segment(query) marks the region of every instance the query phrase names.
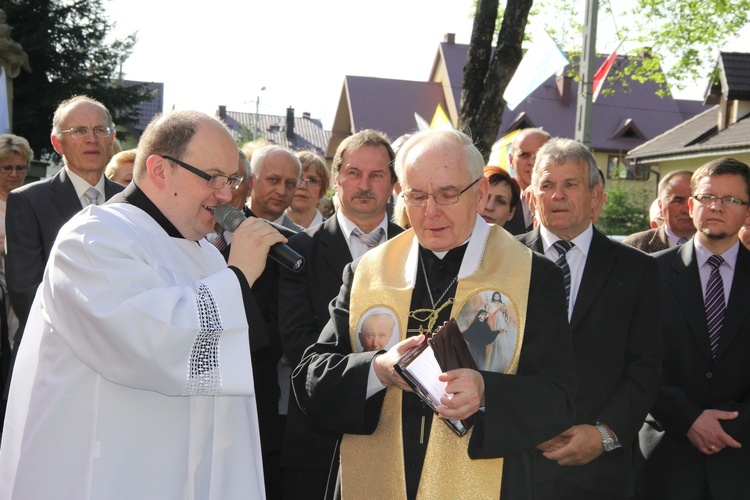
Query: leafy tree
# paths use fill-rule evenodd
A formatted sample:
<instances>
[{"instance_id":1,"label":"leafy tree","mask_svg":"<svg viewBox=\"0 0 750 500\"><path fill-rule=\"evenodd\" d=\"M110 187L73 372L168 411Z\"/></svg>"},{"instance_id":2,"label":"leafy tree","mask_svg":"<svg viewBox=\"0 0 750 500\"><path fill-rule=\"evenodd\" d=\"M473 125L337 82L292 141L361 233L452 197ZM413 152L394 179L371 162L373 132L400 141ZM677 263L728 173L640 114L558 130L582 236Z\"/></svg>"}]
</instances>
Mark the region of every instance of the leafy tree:
<instances>
[{"instance_id":1,"label":"leafy tree","mask_svg":"<svg viewBox=\"0 0 750 500\"><path fill-rule=\"evenodd\" d=\"M470 46L465 68L458 124L460 129L470 131L486 159L497 136L505 104L502 95L522 58L521 48L528 18L539 19L568 53L571 61L579 54L582 37L578 13L585 7L585 0L539 0L532 11L532 0L506 0L504 9L499 9L499 0L477 0ZM665 94L667 79L679 88L689 81L705 76L715 58L716 50L728 39L736 35L748 21L747 12L750 8L750 0L705 0L701 2L680 0L632 0L624 17L627 21L619 29L619 38L640 43L643 48L637 51L627 64L613 69L611 75L626 87L628 79L639 81L651 80L663 84L660 93ZM600 14L611 12L611 2L601 2ZM672 64L663 72L660 61L668 57ZM618 8L622 8L622 2L617 2Z\"/></svg>"},{"instance_id":2,"label":"leafy tree","mask_svg":"<svg viewBox=\"0 0 750 500\"><path fill-rule=\"evenodd\" d=\"M650 228L648 216L643 209L647 202L648 196L645 190L639 192L625 187L621 181L614 181L611 186L607 188L608 197L596 227L607 235L626 235L645 230Z\"/></svg>"},{"instance_id":3,"label":"leafy tree","mask_svg":"<svg viewBox=\"0 0 750 500\"><path fill-rule=\"evenodd\" d=\"M7 22L12 28L12 38L19 43L28 55L31 72L22 72L14 81L14 133L25 137L31 144L35 152L42 157L53 153L49 138L53 114L59 102L78 94L85 94L102 102L110 111L116 124L121 125L135 123L137 115L136 105L151 98L145 86L119 86L116 81L117 71L123 61L129 56L136 41L136 34L108 43L104 41L113 26L103 16L104 8L101 0L5 0L3 7L7 15Z\"/></svg>"}]
</instances>

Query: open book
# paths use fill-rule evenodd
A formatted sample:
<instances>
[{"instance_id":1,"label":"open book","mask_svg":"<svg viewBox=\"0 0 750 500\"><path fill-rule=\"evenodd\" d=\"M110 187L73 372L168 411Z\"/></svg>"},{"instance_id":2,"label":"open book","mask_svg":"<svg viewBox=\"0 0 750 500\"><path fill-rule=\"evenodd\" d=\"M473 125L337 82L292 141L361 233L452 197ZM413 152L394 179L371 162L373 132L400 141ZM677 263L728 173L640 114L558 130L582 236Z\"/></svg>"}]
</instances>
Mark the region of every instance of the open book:
<instances>
[{"instance_id":1,"label":"open book","mask_svg":"<svg viewBox=\"0 0 750 500\"><path fill-rule=\"evenodd\" d=\"M452 319L436 332L426 334L426 340L419 345L414 347L404 354L394 368L406 381L423 402L436 412L442 396L448 395L445 391L445 383L438 380L439 375L447 371L460 368L467 368L478 370L455 319ZM473 424L473 417L463 420L444 420L459 436L463 436Z\"/></svg>"}]
</instances>

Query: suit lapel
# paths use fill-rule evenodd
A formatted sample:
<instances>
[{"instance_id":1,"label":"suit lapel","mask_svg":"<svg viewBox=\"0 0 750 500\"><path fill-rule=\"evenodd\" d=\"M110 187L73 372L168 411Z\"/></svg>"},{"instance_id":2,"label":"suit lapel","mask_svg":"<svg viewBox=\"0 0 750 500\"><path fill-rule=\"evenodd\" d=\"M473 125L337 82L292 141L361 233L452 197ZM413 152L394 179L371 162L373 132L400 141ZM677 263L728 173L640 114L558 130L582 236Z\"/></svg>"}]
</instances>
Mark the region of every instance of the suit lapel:
<instances>
[{"instance_id":1,"label":"suit lapel","mask_svg":"<svg viewBox=\"0 0 750 500\"><path fill-rule=\"evenodd\" d=\"M704 355L709 360L713 359L710 346L704 302L697 262L695 257L693 244L683 244L675 254L675 258L670 269L675 273L669 283L687 321L687 325Z\"/></svg>"},{"instance_id":2,"label":"suit lapel","mask_svg":"<svg viewBox=\"0 0 750 500\"><path fill-rule=\"evenodd\" d=\"M323 224L321 231L320 241L322 254L322 258L340 280L345 265L352 261L352 257L345 237L337 222L337 218L334 216Z\"/></svg>"},{"instance_id":3,"label":"suit lapel","mask_svg":"<svg viewBox=\"0 0 750 500\"><path fill-rule=\"evenodd\" d=\"M594 228L592 240L586 260L580 286L575 301L575 305L571 317L571 331L575 328L589 310L605 284L617 259L609 249L615 245L610 239L600 233Z\"/></svg>"},{"instance_id":4,"label":"suit lapel","mask_svg":"<svg viewBox=\"0 0 750 500\"><path fill-rule=\"evenodd\" d=\"M654 234L649 244L652 253L663 250L668 249L669 245L668 238L666 234L665 226L663 224Z\"/></svg>"},{"instance_id":5,"label":"suit lapel","mask_svg":"<svg viewBox=\"0 0 750 500\"><path fill-rule=\"evenodd\" d=\"M64 168L52 179L50 184L51 196L51 201L58 210L60 216L66 220L71 218L83 208L77 195L72 182L68 177Z\"/></svg>"},{"instance_id":6,"label":"suit lapel","mask_svg":"<svg viewBox=\"0 0 750 500\"><path fill-rule=\"evenodd\" d=\"M737 335L742 325L746 320L750 311L747 303L750 293L750 252L741 243L737 259L732 284L717 353L717 361L727 349L736 335Z\"/></svg>"}]
</instances>

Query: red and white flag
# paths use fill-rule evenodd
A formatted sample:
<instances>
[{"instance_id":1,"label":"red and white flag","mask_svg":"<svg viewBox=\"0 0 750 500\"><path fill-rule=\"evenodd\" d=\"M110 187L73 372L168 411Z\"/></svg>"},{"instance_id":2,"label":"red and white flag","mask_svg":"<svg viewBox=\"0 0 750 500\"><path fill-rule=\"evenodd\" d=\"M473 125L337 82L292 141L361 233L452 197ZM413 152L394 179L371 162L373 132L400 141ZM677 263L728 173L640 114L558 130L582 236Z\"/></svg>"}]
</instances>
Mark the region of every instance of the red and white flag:
<instances>
[{"instance_id":1,"label":"red and white flag","mask_svg":"<svg viewBox=\"0 0 750 500\"><path fill-rule=\"evenodd\" d=\"M609 73L617 58L617 53L624 42L621 41L614 51L604 62L595 73L593 81L593 93L592 102L595 102L602 88L603 84Z\"/></svg>"}]
</instances>

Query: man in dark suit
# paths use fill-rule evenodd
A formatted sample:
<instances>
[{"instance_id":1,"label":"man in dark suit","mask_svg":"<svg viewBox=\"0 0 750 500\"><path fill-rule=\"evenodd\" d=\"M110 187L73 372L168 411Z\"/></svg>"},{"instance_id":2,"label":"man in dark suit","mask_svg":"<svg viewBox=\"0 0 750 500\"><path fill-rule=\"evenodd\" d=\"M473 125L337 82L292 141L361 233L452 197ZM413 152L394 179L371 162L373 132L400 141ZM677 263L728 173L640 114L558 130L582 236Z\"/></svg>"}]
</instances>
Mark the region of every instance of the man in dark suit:
<instances>
[{"instance_id":1,"label":"man in dark suit","mask_svg":"<svg viewBox=\"0 0 750 500\"><path fill-rule=\"evenodd\" d=\"M283 497L283 480L281 468L281 452L287 413L280 414L280 400L285 396L284 403L288 399L289 387L289 369L279 363L283 355L278 329L278 304L279 266L273 259L268 258L264 270L252 285L251 289L265 324L265 336L262 342L257 342L257 337L250 340L254 383L256 395L266 495L268 499L279 499ZM243 151L239 151L239 161L238 170L244 179L232 193L232 198L228 205L243 211L246 218L258 216L245 204L253 189L254 181L249 160ZM219 249L225 260L229 259L233 234L216 227L214 232L207 235L206 239ZM287 238L291 238L296 232L281 225L268 221L271 226ZM258 334L256 330L250 329L250 335Z\"/></svg>"},{"instance_id":2,"label":"man in dark suit","mask_svg":"<svg viewBox=\"0 0 750 500\"><path fill-rule=\"evenodd\" d=\"M654 253L686 242L695 232L695 227L688 211L688 200L690 196L690 181L692 172L685 170L678 170L667 173L659 183L657 200L664 223L658 227L630 235L622 242L648 253Z\"/></svg>"},{"instance_id":3,"label":"man in dark suit","mask_svg":"<svg viewBox=\"0 0 750 500\"><path fill-rule=\"evenodd\" d=\"M536 465L537 497L541 499L594 499L630 497L634 496L633 459L633 443L656 394L662 354L658 323L653 319L659 315L659 284L654 260L641 252L611 240L596 230L590 221L592 207L597 205L601 192L596 161L586 147L572 140L553 138L539 150L534 168L532 186L535 204L540 220L540 227L518 238L528 247L547 256L563 269L569 297L568 312L571 329L578 385L575 425L556 437L538 446Z\"/></svg>"},{"instance_id":4,"label":"man in dark suit","mask_svg":"<svg viewBox=\"0 0 750 500\"><path fill-rule=\"evenodd\" d=\"M297 232L301 231L303 228L294 223L285 211L291 204L301 177L302 167L300 161L292 151L277 145L267 145L259 148L254 151L251 158L251 168L253 175L253 188L250 195L249 206L259 218L271 221Z\"/></svg>"},{"instance_id":5,"label":"man in dark suit","mask_svg":"<svg viewBox=\"0 0 750 500\"><path fill-rule=\"evenodd\" d=\"M64 168L51 178L33 183L14 190L8 195L6 219L6 272L9 297L14 311L21 324L14 340L16 350L38 286L42 280L44 270L53 244L60 228L74 215L89 204L100 204L122 190L122 186L111 181L102 174L111 156L115 132L111 115L104 105L93 99L83 96L76 96L61 103L54 114L51 141L56 152L62 156Z\"/></svg>"},{"instance_id":6,"label":"man in dark suit","mask_svg":"<svg viewBox=\"0 0 750 500\"><path fill-rule=\"evenodd\" d=\"M689 209L697 231L690 243L657 254L656 258L662 283L662 329L666 352L658 397L641 432L642 459L638 471L638 494L650 499L710 499L714 500L750 498L750 481L746 478L750 467L750 314L750 253L739 241L737 234L742 225L750 222L750 167L732 158L721 158L700 166L692 176Z\"/></svg>"},{"instance_id":7,"label":"man in dark suit","mask_svg":"<svg viewBox=\"0 0 750 500\"><path fill-rule=\"evenodd\" d=\"M521 196L512 219L505 223L504 228L512 234L517 235L523 234L533 229L533 212L529 204L530 198L530 187L533 167L537 152L542 145L550 139L550 135L541 129L535 128L531 128L522 130L514 139L508 157L508 162L521 189Z\"/></svg>"},{"instance_id":8,"label":"man in dark suit","mask_svg":"<svg viewBox=\"0 0 750 500\"><path fill-rule=\"evenodd\" d=\"M371 247L402 232L402 228L388 221L386 214L386 204L396 181L393 162L395 156L387 138L374 130L363 130L345 139L338 148L332 163L332 179L340 204L339 210L324 223L301 233L290 239L289 244L305 258L306 266L298 273L281 271L279 325L285 353L293 367L299 363L306 348L315 343L329 318L328 306L341 289L344 266L360 256ZM321 432L310 426L292 397L290 405L282 462L287 471L286 478L287 498L322 498L325 491L329 471L339 435ZM374 242L367 244L362 241L372 234ZM356 232L365 233L361 241Z\"/></svg>"}]
</instances>

